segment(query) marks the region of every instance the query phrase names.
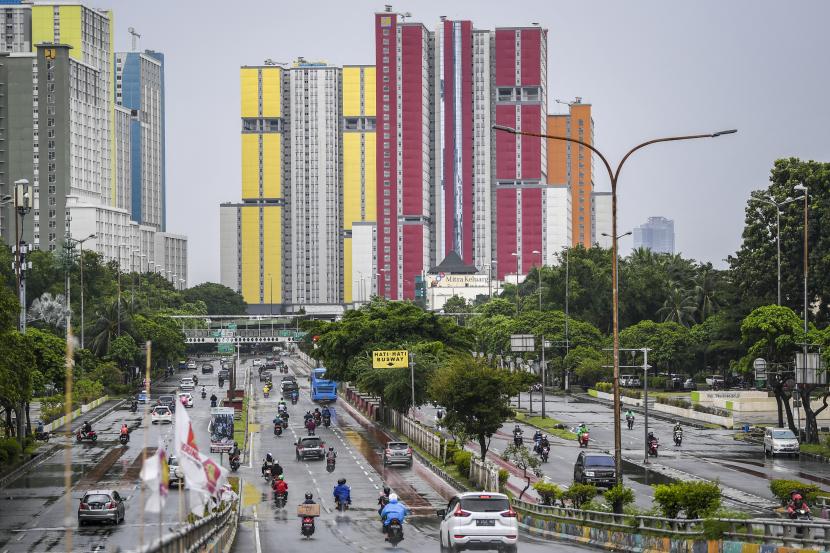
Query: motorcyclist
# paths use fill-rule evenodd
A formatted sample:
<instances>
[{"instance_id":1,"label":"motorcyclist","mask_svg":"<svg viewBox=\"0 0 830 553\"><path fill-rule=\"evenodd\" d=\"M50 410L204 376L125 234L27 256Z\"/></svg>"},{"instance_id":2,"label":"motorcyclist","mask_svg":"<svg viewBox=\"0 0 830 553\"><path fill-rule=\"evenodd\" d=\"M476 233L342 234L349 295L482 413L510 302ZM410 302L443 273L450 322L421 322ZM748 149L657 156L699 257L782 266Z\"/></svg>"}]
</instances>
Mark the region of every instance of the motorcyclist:
<instances>
[{"instance_id":1,"label":"motorcyclist","mask_svg":"<svg viewBox=\"0 0 830 553\"><path fill-rule=\"evenodd\" d=\"M650 431L648 434L647 440L647 444L651 449L652 445L652 444L656 444L658 443L658 439L654 436L653 432Z\"/></svg>"},{"instance_id":2,"label":"motorcyclist","mask_svg":"<svg viewBox=\"0 0 830 553\"><path fill-rule=\"evenodd\" d=\"M327 453L326 454L326 458L327 464L329 461L334 462L336 459L337 455L333 447L329 447L329 449Z\"/></svg>"},{"instance_id":3,"label":"motorcyclist","mask_svg":"<svg viewBox=\"0 0 830 553\"><path fill-rule=\"evenodd\" d=\"M287 412L287 405L284 400L285 399L281 399L278 404L278 414L282 413L283 412Z\"/></svg>"},{"instance_id":4,"label":"motorcyclist","mask_svg":"<svg viewBox=\"0 0 830 553\"><path fill-rule=\"evenodd\" d=\"M129 435L129 429L126 423L123 423L121 428L120 431L120 435Z\"/></svg>"},{"instance_id":5,"label":"motorcyclist","mask_svg":"<svg viewBox=\"0 0 830 553\"><path fill-rule=\"evenodd\" d=\"M263 462L261 469L262 475L264 476L266 468L271 468L272 477L274 473L273 468L275 462L272 453L268 452Z\"/></svg>"},{"instance_id":6,"label":"motorcyclist","mask_svg":"<svg viewBox=\"0 0 830 553\"><path fill-rule=\"evenodd\" d=\"M313 494L310 492L306 492L305 495L305 499L302 504L316 504L313 500Z\"/></svg>"},{"instance_id":7,"label":"motorcyclist","mask_svg":"<svg viewBox=\"0 0 830 553\"><path fill-rule=\"evenodd\" d=\"M233 445L232 449L229 454L230 455L230 459L237 458L241 455L241 451L239 447L237 442L235 441Z\"/></svg>"},{"instance_id":8,"label":"motorcyclist","mask_svg":"<svg viewBox=\"0 0 830 553\"><path fill-rule=\"evenodd\" d=\"M296 402L297 400L299 395L298 390L295 389L291 391L291 397L292 401Z\"/></svg>"},{"instance_id":9,"label":"motorcyclist","mask_svg":"<svg viewBox=\"0 0 830 553\"><path fill-rule=\"evenodd\" d=\"M138 402L137 399L133 398L131 402L131 410L133 411L137 411L138 406Z\"/></svg>"},{"instance_id":10,"label":"motorcyclist","mask_svg":"<svg viewBox=\"0 0 830 553\"><path fill-rule=\"evenodd\" d=\"M38 436L44 434L45 432L44 424L42 420L37 420L36 425L36 435Z\"/></svg>"},{"instance_id":11,"label":"motorcyclist","mask_svg":"<svg viewBox=\"0 0 830 553\"><path fill-rule=\"evenodd\" d=\"M305 425L306 428L310 436L313 434L316 428L316 424L313 418L311 419L306 420Z\"/></svg>"},{"instance_id":12,"label":"motorcyclist","mask_svg":"<svg viewBox=\"0 0 830 553\"><path fill-rule=\"evenodd\" d=\"M792 491L790 494L790 500L787 506L787 513L790 519L796 519L798 516L798 511L803 509L810 516L810 510L800 493L796 491Z\"/></svg>"},{"instance_id":13,"label":"motorcyclist","mask_svg":"<svg viewBox=\"0 0 830 553\"><path fill-rule=\"evenodd\" d=\"M310 411L307 411L305 415L304 413L304 421L306 421L306 422L311 419L313 419L313 416Z\"/></svg>"},{"instance_id":14,"label":"motorcyclist","mask_svg":"<svg viewBox=\"0 0 830 553\"><path fill-rule=\"evenodd\" d=\"M523 434L523 430L517 423L514 427L513 431L513 435L515 436L517 435L521 436Z\"/></svg>"},{"instance_id":15,"label":"motorcyclist","mask_svg":"<svg viewBox=\"0 0 830 553\"><path fill-rule=\"evenodd\" d=\"M92 427L90 422L88 421L84 421L82 428L82 435L85 435L83 436L89 435L92 431Z\"/></svg>"},{"instance_id":16,"label":"motorcyclist","mask_svg":"<svg viewBox=\"0 0 830 553\"><path fill-rule=\"evenodd\" d=\"M581 439L582 435L589 432L587 425L583 422L578 427L576 432L578 439Z\"/></svg>"},{"instance_id":17,"label":"motorcyclist","mask_svg":"<svg viewBox=\"0 0 830 553\"><path fill-rule=\"evenodd\" d=\"M381 512L381 517L383 524L384 533L386 532L392 519L396 519L403 523L406 515L409 510L401 503L399 501L397 494L392 493L389 497L389 503L385 506Z\"/></svg>"},{"instance_id":18,"label":"motorcyclist","mask_svg":"<svg viewBox=\"0 0 830 553\"><path fill-rule=\"evenodd\" d=\"M284 473L283 467L280 464L278 460L275 460L271 470L272 476L277 477L282 476Z\"/></svg>"},{"instance_id":19,"label":"motorcyclist","mask_svg":"<svg viewBox=\"0 0 830 553\"><path fill-rule=\"evenodd\" d=\"M384 507L388 504L391 491L388 486L384 485L381 493L378 498L378 514L380 515Z\"/></svg>"},{"instance_id":20,"label":"motorcyclist","mask_svg":"<svg viewBox=\"0 0 830 553\"><path fill-rule=\"evenodd\" d=\"M279 495L283 495L287 500L288 494L288 485L284 479L284 475L280 474L274 481L272 485L272 488L275 494Z\"/></svg>"},{"instance_id":21,"label":"motorcyclist","mask_svg":"<svg viewBox=\"0 0 830 553\"><path fill-rule=\"evenodd\" d=\"M203 385L201 389L201 395L203 399L206 397L206 389L204 385Z\"/></svg>"},{"instance_id":22,"label":"motorcyclist","mask_svg":"<svg viewBox=\"0 0 830 553\"><path fill-rule=\"evenodd\" d=\"M331 412L328 406L324 406L321 412L324 419L328 418L329 420L331 417Z\"/></svg>"},{"instance_id":23,"label":"motorcyclist","mask_svg":"<svg viewBox=\"0 0 830 553\"><path fill-rule=\"evenodd\" d=\"M338 485L334 487L333 494L335 501L347 505L351 505L350 491L350 487L346 483L346 479L341 477L338 481Z\"/></svg>"},{"instance_id":24,"label":"motorcyclist","mask_svg":"<svg viewBox=\"0 0 830 553\"><path fill-rule=\"evenodd\" d=\"M539 447L540 453L543 449L548 448L549 451L550 446L548 438L546 435L543 435L539 443Z\"/></svg>"},{"instance_id":25,"label":"motorcyclist","mask_svg":"<svg viewBox=\"0 0 830 553\"><path fill-rule=\"evenodd\" d=\"M194 374L193 378L194 384L195 385L197 386L198 384L198 376Z\"/></svg>"},{"instance_id":26,"label":"motorcyclist","mask_svg":"<svg viewBox=\"0 0 830 553\"><path fill-rule=\"evenodd\" d=\"M630 408L625 412L625 416L626 420L630 419L634 419L634 413Z\"/></svg>"},{"instance_id":27,"label":"motorcyclist","mask_svg":"<svg viewBox=\"0 0 830 553\"><path fill-rule=\"evenodd\" d=\"M679 432L682 436L683 431L682 427L679 421L677 421L673 429L673 433L677 433Z\"/></svg>"}]
</instances>

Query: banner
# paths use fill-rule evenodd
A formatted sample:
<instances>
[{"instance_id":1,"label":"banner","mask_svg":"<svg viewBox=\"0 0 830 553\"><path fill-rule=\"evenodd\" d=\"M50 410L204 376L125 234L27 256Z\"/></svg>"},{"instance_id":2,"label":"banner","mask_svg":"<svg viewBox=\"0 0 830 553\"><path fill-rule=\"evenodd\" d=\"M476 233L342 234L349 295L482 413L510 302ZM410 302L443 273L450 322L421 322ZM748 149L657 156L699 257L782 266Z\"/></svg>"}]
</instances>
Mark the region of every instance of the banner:
<instances>
[{"instance_id":1,"label":"banner","mask_svg":"<svg viewBox=\"0 0 830 553\"><path fill-rule=\"evenodd\" d=\"M199 490L207 490L207 480L202 461L202 457L196 444L195 437L187 410L180 408L175 411L174 451L182 469L187 487Z\"/></svg>"},{"instance_id":2,"label":"banner","mask_svg":"<svg viewBox=\"0 0 830 553\"><path fill-rule=\"evenodd\" d=\"M165 505L169 489L169 467L167 461L167 455L163 447L159 447L157 451L152 457L148 457L143 464L140 475L142 482L149 487L150 493L145 506L146 512L160 513Z\"/></svg>"}]
</instances>

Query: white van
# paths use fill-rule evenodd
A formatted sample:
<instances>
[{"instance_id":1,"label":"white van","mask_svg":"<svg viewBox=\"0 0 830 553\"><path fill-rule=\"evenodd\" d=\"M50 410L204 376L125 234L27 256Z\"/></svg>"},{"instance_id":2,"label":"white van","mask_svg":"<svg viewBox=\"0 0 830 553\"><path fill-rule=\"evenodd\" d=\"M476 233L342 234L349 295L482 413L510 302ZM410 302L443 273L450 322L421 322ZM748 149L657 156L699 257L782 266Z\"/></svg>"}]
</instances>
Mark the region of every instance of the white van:
<instances>
[{"instance_id":1,"label":"white van","mask_svg":"<svg viewBox=\"0 0 830 553\"><path fill-rule=\"evenodd\" d=\"M784 454L799 456L800 448L798 440L794 433L788 428L766 427L764 435L764 450L765 456L772 456Z\"/></svg>"}]
</instances>

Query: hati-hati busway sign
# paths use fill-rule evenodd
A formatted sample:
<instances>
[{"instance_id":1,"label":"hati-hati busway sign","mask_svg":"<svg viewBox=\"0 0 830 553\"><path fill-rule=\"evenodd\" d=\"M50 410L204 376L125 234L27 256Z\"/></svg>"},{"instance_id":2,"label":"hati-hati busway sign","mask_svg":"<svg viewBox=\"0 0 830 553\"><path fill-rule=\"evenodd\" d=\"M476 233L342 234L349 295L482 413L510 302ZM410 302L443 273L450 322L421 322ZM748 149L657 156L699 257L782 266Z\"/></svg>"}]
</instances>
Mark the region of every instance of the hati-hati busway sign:
<instances>
[{"instance_id":1,"label":"hati-hati busway sign","mask_svg":"<svg viewBox=\"0 0 830 553\"><path fill-rule=\"evenodd\" d=\"M408 367L409 359L407 350L383 350L381 351L373 351L373 368L403 368Z\"/></svg>"}]
</instances>

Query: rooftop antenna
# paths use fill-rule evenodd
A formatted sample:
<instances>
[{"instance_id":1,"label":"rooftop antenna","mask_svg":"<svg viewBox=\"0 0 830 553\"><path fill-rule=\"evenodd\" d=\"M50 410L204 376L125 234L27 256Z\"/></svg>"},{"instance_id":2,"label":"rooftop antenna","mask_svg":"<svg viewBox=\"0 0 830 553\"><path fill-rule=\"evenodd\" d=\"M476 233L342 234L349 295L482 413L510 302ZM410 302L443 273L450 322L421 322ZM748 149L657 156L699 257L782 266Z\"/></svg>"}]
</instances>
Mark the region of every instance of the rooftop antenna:
<instances>
[{"instance_id":1,"label":"rooftop antenna","mask_svg":"<svg viewBox=\"0 0 830 553\"><path fill-rule=\"evenodd\" d=\"M392 5L390 4L386 4L384 7L384 11L388 13L391 13L392 9Z\"/></svg>"},{"instance_id":2,"label":"rooftop antenna","mask_svg":"<svg viewBox=\"0 0 830 553\"><path fill-rule=\"evenodd\" d=\"M132 35L132 51L137 51L138 47L138 40L141 36L133 27L129 27L128 30L129 34Z\"/></svg>"}]
</instances>

